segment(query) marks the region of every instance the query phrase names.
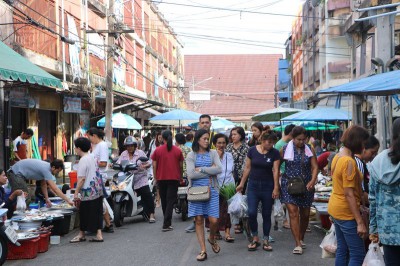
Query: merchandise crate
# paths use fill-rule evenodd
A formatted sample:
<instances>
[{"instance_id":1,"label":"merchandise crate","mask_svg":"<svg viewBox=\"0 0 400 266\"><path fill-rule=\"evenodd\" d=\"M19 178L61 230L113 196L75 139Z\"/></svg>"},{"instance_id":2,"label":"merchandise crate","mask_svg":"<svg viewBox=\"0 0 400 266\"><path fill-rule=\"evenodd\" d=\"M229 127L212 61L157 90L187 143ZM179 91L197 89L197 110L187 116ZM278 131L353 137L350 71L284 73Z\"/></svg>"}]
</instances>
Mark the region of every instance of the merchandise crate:
<instances>
[{"instance_id":1,"label":"merchandise crate","mask_svg":"<svg viewBox=\"0 0 400 266\"><path fill-rule=\"evenodd\" d=\"M18 241L21 245L19 247L11 243L8 243L8 249L7 260L29 259L31 259L36 258L38 253L39 247L39 241L40 237L28 240L24 240Z\"/></svg>"}]
</instances>

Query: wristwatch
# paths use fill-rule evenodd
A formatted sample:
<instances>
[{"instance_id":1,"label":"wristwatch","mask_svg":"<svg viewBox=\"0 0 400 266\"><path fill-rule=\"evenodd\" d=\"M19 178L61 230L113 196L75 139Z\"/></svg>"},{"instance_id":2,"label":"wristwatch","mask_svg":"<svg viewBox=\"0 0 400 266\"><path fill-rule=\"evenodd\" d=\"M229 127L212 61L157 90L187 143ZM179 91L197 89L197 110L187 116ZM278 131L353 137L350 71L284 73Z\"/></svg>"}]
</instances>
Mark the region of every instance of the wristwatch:
<instances>
[{"instance_id":1,"label":"wristwatch","mask_svg":"<svg viewBox=\"0 0 400 266\"><path fill-rule=\"evenodd\" d=\"M200 168L200 172L202 173L206 173L205 172L203 168Z\"/></svg>"}]
</instances>

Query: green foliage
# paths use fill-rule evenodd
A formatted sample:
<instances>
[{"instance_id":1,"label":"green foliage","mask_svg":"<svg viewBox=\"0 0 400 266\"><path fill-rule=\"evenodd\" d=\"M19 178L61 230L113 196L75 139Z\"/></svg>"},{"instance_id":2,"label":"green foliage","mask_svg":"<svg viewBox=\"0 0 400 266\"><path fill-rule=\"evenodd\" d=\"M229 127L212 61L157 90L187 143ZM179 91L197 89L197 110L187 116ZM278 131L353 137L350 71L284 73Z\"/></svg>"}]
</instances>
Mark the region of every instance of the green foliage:
<instances>
[{"instance_id":1,"label":"green foliage","mask_svg":"<svg viewBox=\"0 0 400 266\"><path fill-rule=\"evenodd\" d=\"M236 185L234 183L230 183L230 184L225 185L220 188L220 195L226 199L227 200L228 200L233 196L236 194Z\"/></svg>"}]
</instances>

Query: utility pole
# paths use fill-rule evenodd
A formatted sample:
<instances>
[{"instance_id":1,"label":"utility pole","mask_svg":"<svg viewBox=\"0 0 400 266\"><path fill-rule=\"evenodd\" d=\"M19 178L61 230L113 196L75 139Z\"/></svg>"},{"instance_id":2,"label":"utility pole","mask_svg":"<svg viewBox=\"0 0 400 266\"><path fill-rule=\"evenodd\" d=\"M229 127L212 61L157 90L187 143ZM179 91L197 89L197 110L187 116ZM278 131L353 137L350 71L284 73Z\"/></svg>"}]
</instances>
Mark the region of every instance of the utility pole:
<instances>
[{"instance_id":1,"label":"utility pole","mask_svg":"<svg viewBox=\"0 0 400 266\"><path fill-rule=\"evenodd\" d=\"M114 0L109 0L108 19L108 39L107 66L106 89L106 95L105 118L105 132L106 140L111 142L112 134L112 128L111 124L113 105L113 78L114 56L114 33L110 32L114 30Z\"/></svg>"},{"instance_id":2,"label":"utility pole","mask_svg":"<svg viewBox=\"0 0 400 266\"><path fill-rule=\"evenodd\" d=\"M388 15L386 16L378 17L376 20L375 41L376 45L375 52L376 56L381 59L385 63L389 61L393 57L394 53L394 15ZM392 115L391 114L392 110L387 107L391 106L386 103L386 97L380 96L378 102L377 125L378 140L380 140L380 144L381 150L386 149L389 141L390 130L392 122L391 119ZM381 9L376 13L380 14L396 10L393 8L389 8L387 9ZM386 71L384 63L382 67L382 72ZM387 101L391 101L390 97Z\"/></svg>"},{"instance_id":3,"label":"utility pole","mask_svg":"<svg viewBox=\"0 0 400 266\"><path fill-rule=\"evenodd\" d=\"M278 97L277 82L277 75L275 75L275 79L274 94L274 107L277 108L278 106Z\"/></svg>"}]
</instances>

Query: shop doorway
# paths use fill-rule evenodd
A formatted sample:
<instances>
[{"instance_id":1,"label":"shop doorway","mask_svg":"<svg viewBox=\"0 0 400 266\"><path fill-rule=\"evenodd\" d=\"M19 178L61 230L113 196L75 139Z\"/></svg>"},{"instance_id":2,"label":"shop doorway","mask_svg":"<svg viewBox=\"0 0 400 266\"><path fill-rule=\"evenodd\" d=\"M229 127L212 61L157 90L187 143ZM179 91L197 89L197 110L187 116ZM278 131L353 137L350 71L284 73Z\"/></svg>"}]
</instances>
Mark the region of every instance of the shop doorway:
<instances>
[{"instance_id":1,"label":"shop doorway","mask_svg":"<svg viewBox=\"0 0 400 266\"><path fill-rule=\"evenodd\" d=\"M12 126L11 133L11 137L13 141L17 136L21 135L22 131L26 129L27 125L27 115L26 110L28 109L23 108L11 107L11 121L9 121Z\"/></svg>"},{"instance_id":2,"label":"shop doorway","mask_svg":"<svg viewBox=\"0 0 400 266\"><path fill-rule=\"evenodd\" d=\"M38 128L38 142L39 150L42 160L48 160L52 161L55 157L56 152L55 148L56 146L56 142L57 112L55 111L42 110L38 110L39 117Z\"/></svg>"}]
</instances>

